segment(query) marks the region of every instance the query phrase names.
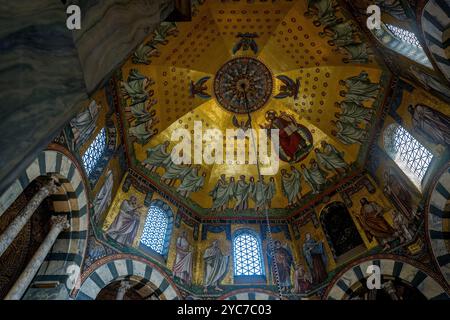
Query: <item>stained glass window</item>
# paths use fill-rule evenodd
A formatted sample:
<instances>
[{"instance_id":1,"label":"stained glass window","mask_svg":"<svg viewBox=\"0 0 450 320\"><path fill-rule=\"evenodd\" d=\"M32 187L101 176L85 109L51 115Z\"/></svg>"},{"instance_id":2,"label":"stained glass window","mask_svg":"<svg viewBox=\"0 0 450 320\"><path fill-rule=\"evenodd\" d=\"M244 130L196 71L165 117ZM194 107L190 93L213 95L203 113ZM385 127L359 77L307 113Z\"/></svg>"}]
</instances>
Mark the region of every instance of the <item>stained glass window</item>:
<instances>
[{"instance_id":1,"label":"stained glass window","mask_svg":"<svg viewBox=\"0 0 450 320\"><path fill-rule=\"evenodd\" d=\"M144 245L159 253L159 254L163 254L163 252L168 226L168 218L166 213L161 207L156 204L151 204L148 213L145 223L140 242Z\"/></svg>"},{"instance_id":2,"label":"stained glass window","mask_svg":"<svg viewBox=\"0 0 450 320\"><path fill-rule=\"evenodd\" d=\"M422 180L425 175L433 157L433 155L418 141L401 126L397 125L393 125L387 129L385 138L386 144L385 144L387 152L404 172L416 185L420 187Z\"/></svg>"},{"instance_id":3,"label":"stained glass window","mask_svg":"<svg viewBox=\"0 0 450 320\"><path fill-rule=\"evenodd\" d=\"M93 172L97 165L100 159L105 152L106 148L106 131L103 127L89 147L84 154L82 158L84 166L88 175L88 176Z\"/></svg>"},{"instance_id":4,"label":"stained glass window","mask_svg":"<svg viewBox=\"0 0 450 320\"><path fill-rule=\"evenodd\" d=\"M429 68L433 68L427 56L414 33L411 32L390 24L381 24L381 28L372 30L373 34L377 37L377 39L387 47L396 52L405 56L410 59L419 63Z\"/></svg>"},{"instance_id":5,"label":"stained glass window","mask_svg":"<svg viewBox=\"0 0 450 320\"><path fill-rule=\"evenodd\" d=\"M407 30L402 29L393 25L387 24L386 25L386 26L395 36L403 41L415 46L415 47L422 48L422 47L419 42L419 41L415 35L415 34Z\"/></svg>"},{"instance_id":6,"label":"stained glass window","mask_svg":"<svg viewBox=\"0 0 450 320\"><path fill-rule=\"evenodd\" d=\"M244 275L248 276L257 275L263 275L262 262L260 246L258 239L253 235L249 233L245 232L238 235L234 238L233 246L234 250L234 254L235 266L234 271L235 275Z\"/></svg>"}]
</instances>

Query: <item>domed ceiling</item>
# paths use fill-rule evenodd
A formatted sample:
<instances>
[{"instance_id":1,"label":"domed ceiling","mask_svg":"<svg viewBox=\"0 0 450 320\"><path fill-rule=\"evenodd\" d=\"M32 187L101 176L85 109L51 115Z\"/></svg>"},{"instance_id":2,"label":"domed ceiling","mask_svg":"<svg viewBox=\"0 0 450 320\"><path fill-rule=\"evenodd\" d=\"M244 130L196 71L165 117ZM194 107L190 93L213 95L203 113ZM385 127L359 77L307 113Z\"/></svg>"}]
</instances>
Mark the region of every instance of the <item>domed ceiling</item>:
<instances>
[{"instance_id":1,"label":"domed ceiling","mask_svg":"<svg viewBox=\"0 0 450 320\"><path fill-rule=\"evenodd\" d=\"M140 46L123 67L117 81L121 116L130 167L153 185L202 217L263 217L262 210L255 210L258 198L250 196L246 204L234 209L237 204L232 194L224 206L213 205L212 192L223 174L222 186L238 182L244 174L245 184L258 182L258 173L256 164L228 164L174 165L166 177L167 165L153 165L160 155L169 153L179 141L171 141L172 134L176 128L188 129L194 140L194 121L201 121L203 131L216 128L225 134L227 129L248 128L250 116L253 129L280 128L280 156L279 169L275 174L265 177L262 189L269 199L271 217L288 217L320 200L363 169L368 149L373 137L373 128L384 99L384 93L389 81L389 74L373 55L362 33L342 8L325 1L308 6L309 1L287 1L247 3L243 1L206 1L197 5L191 22L164 23ZM187 175L192 183L179 187ZM238 136L248 145L251 139ZM203 142L203 149L210 147L210 142ZM300 190L296 185L296 179L300 179Z\"/></svg>"}]
</instances>

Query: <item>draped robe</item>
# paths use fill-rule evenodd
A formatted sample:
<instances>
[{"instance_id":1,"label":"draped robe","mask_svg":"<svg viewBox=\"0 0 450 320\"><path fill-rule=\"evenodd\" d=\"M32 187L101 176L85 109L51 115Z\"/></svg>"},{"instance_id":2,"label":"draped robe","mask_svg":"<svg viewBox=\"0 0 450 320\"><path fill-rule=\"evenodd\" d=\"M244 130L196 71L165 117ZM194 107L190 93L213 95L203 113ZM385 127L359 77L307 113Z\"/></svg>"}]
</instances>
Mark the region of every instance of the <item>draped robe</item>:
<instances>
[{"instance_id":1,"label":"draped robe","mask_svg":"<svg viewBox=\"0 0 450 320\"><path fill-rule=\"evenodd\" d=\"M381 206L374 202L370 202L362 206L360 213L360 222L365 231L369 234L369 238L376 237L374 238L381 239L388 238L392 237L395 231L386 221L383 216L383 210Z\"/></svg>"},{"instance_id":2,"label":"draped robe","mask_svg":"<svg viewBox=\"0 0 450 320\"><path fill-rule=\"evenodd\" d=\"M213 199L213 202L212 209L222 208L223 206L227 206L229 201L234 197L234 193L235 183L233 182L228 183L225 181L221 179L219 179L219 180L214 188L210 193Z\"/></svg>"},{"instance_id":3,"label":"draped robe","mask_svg":"<svg viewBox=\"0 0 450 320\"><path fill-rule=\"evenodd\" d=\"M299 171L297 170L292 170L291 174L289 175L283 175L282 178L282 189L283 193L287 198L289 203L291 203L295 201L298 194L300 193L301 189L301 175Z\"/></svg>"},{"instance_id":4,"label":"draped robe","mask_svg":"<svg viewBox=\"0 0 450 320\"><path fill-rule=\"evenodd\" d=\"M372 110L352 101L343 101L340 106L342 111L339 116L340 121L352 124L356 126L357 125L364 120L369 121L371 118L373 112Z\"/></svg>"},{"instance_id":5,"label":"draped robe","mask_svg":"<svg viewBox=\"0 0 450 320\"><path fill-rule=\"evenodd\" d=\"M205 287L212 286L217 286L225 274L228 266L229 256L224 256L221 251L219 247L209 246L205 251L203 257L205 265L205 272L204 285Z\"/></svg>"},{"instance_id":6,"label":"draped robe","mask_svg":"<svg viewBox=\"0 0 450 320\"><path fill-rule=\"evenodd\" d=\"M78 114L75 118L70 121L72 132L74 136L75 144L78 146L83 144L90 136L94 131L96 127L96 123L99 116L99 110L100 108L95 101L92 101L88 108L84 111Z\"/></svg>"},{"instance_id":7,"label":"draped robe","mask_svg":"<svg viewBox=\"0 0 450 320\"><path fill-rule=\"evenodd\" d=\"M149 164L149 165L158 167L162 165L166 160L167 162L167 158L170 157L170 153L166 151L166 145L163 143L160 144L155 146L156 147L151 147L147 149L147 158L142 162L145 164Z\"/></svg>"},{"instance_id":8,"label":"draped robe","mask_svg":"<svg viewBox=\"0 0 450 320\"><path fill-rule=\"evenodd\" d=\"M94 209L95 219L96 221L111 203L112 190L113 186L113 175L111 170L109 170L107 174L107 176L104 183L96 197L94 201Z\"/></svg>"},{"instance_id":9,"label":"draped robe","mask_svg":"<svg viewBox=\"0 0 450 320\"><path fill-rule=\"evenodd\" d=\"M338 151L335 147L330 144L328 144L324 147L323 152L317 152L316 154L318 162L327 170L344 169L348 167L347 163L345 162L343 158L343 154Z\"/></svg>"},{"instance_id":10,"label":"draped robe","mask_svg":"<svg viewBox=\"0 0 450 320\"><path fill-rule=\"evenodd\" d=\"M377 97L380 86L378 83L371 83L366 72L362 71L358 76L350 77L345 80L346 85L348 88L347 96L345 97L354 102L357 102L366 100Z\"/></svg>"},{"instance_id":11,"label":"draped robe","mask_svg":"<svg viewBox=\"0 0 450 320\"><path fill-rule=\"evenodd\" d=\"M131 246L137 233L139 226L140 219L139 215L136 211L135 207L131 204L129 200L124 200L120 206L120 210L118 214L109 228L106 233L113 239L122 244L126 246Z\"/></svg>"},{"instance_id":12,"label":"draped robe","mask_svg":"<svg viewBox=\"0 0 450 320\"><path fill-rule=\"evenodd\" d=\"M186 192L186 194L187 198L190 194L190 193L199 191L202 188L204 184L204 177L202 176L198 176L198 169L196 168L192 168L188 174L184 177L181 183L177 189L178 192Z\"/></svg>"},{"instance_id":13,"label":"draped robe","mask_svg":"<svg viewBox=\"0 0 450 320\"><path fill-rule=\"evenodd\" d=\"M365 130L355 126L354 125L339 121L337 121L337 136L341 142L348 145L358 143L360 144L365 141L366 132Z\"/></svg>"},{"instance_id":14,"label":"draped robe","mask_svg":"<svg viewBox=\"0 0 450 320\"><path fill-rule=\"evenodd\" d=\"M250 194L251 188L250 184L242 180L239 180L236 184L236 188L234 194L237 202L236 203L235 207L239 209L243 210L248 208L248 198Z\"/></svg>"},{"instance_id":15,"label":"draped robe","mask_svg":"<svg viewBox=\"0 0 450 320\"><path fill-rule=\"evenodd\" d=\"M324 172L316 165L310 165L312 166L308 169L309 168L304 168L304 176L306 180L310 185L313 191L314 192L318 192L322 185L326 184L326 178Z\"/></svg>"},{"instance_id":16,"label":"draped robe","mask_svg":"<svg viewBox=\"0 0 450 320\"><path fill-rule=\"evenodd\" d=\"M173 268L174 276L178 277L188 284L190 284L192 280L192 271L193 261L192 252L190 249L190 245L188 241L187 241L185 237L180 236L177 240L176 245L176 255L175 262Z\"/></svg>"},{"instance_id":17,"label":"draped robe","mask_svg":"<svg viewBox=\"0 0 450 320\"><path fill-rule=\"evenodd\" d=\"M327 263L327 257L325 252L324 247L322 242L318 242L314 239L310 238L309 240L305 240L302 250L310 271L312 275L313 281L315 283L320 283L326 279L327 277L326 267Z\"/></svg>"},{"instance_id":18,"label":"draped robe","mask_svg":"<svg viewBox=\"0 0 450 320\"><path fill-rule=\"evenodd\" d=\"M414 129L422 135L429 139L432 143L444 145L450 145L450 117L438 111L424 105L419 104L415 107L412 119Z\"/></svg>"}]
</instances>

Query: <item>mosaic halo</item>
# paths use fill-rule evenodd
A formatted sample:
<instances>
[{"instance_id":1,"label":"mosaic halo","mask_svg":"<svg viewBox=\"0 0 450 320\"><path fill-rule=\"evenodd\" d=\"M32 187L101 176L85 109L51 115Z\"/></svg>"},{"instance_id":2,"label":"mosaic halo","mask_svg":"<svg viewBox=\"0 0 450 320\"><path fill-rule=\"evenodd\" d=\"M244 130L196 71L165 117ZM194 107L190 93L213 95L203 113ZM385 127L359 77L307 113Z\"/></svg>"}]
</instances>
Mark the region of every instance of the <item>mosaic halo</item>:
<instances>
[{"instance_id":1,"label":"mosaic halo","mask_svg":"<svg viewBox=\"0 0 450 320\"><path fill-rule=\"evenodd\" d=\"M239 57L226 62L219 70L216 74L214 82L214 92L217 102L224 108L229 111L236 113L243 113L252 112L261 109L268 101L272 95L273 87L273 78L269 69L260 61L256 59L248 57ZM248 105L248 110L245 104L245 94L247 95Z\"/></svg>"}]
</instances>

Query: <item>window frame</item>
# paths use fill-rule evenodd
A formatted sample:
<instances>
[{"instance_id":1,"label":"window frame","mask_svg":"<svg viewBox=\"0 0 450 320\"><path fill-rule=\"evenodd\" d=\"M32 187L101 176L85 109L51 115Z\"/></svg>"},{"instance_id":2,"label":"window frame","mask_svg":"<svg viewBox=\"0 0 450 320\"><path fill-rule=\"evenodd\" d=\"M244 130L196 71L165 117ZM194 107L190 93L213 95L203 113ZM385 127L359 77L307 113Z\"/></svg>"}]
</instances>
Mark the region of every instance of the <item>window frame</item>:
<instances>
[{"instance_id":1,"label":"window frame","mask_svg":"<svg viewBox=\"0 0 450 320\"><path fill-rule=\"evenodd\" d=\"M173 228L173 212L171 207L164 201L160 199L156 199L158 200L154 200L149 204L142 231L139 237L139 248L149 255L153 256L162 257L165 259L167 259ZM167 224L163 240L162 249L160 253L149 246L143 243L142 240L149 216L150 210L153 206L158 207L165 215Z\"/></svg>"},{"instance_id":2,"label":"window frame","mask_svg":"<svg viewBox=\"0 0 450 320\"><path fill-rule=\"evenodd\" d=\"M266 283L266 272L265 263L262 246L262 240L258 233L251 229L247 228L243 228L235 231L233 235L231 243L232 245L233 274L235 284L236 283ZM256 244L258 252L258 258L261 270L259 274L243 275L245 274L237 274L237 252L235 242L239 237L244 235L248 235L252 237L256 240Z\"/></svg>"},{"instance_id":3,"label":"window frame","mask_svg":"<svg viewBox=\"0 0 450 320\"><path fill-rule=\"evenodd\" d=\"M383 134L384 150L400 170L419 191L422 191L427 177L430 171L435 158L433 153L417 139L405 128L401 125L396 123L392 123L385 128ZM412 154L408 159L401 158L401 153L411 153L406 150L402 151L395 145L399 144L398 139L405 139L405 137L398 137L399 131L403 131L400 134L406 135L406 137L409 141L402 143L416 144L416 146L408 146L406 149L418 146L421 150L417 152L425 152L428 157L425 161L426 163L422 165L422 169L418 169L417 169L418 165L410 166ZM419 170L421 171L418 176L417 172Z\"/></svg>"},{"instance_id":4,"label":"window frame","mask_svg":"<svg viewBox=\"0 0 450 320\"><path fill-rule=\"evenodd\" d=\"M88 147L84 152L82 156L82 160L83 166L87 176L90 177L93 175L96 169L100 167L101 161L106 153L108 146L107 131L105 127L102 127L95 137L91 142ZM97 156L96 160L92 153L98 151ZM87 157L91 160L94 159L92 164L87 162Z\"/></svg>"},{"instance_id":5,"label":"window frame","mask_svg":"<svg viewBox=\"0 0 450 320\"><path fill-rule=\"evenodd\" d=\"M390 30L387 24L381 23L380 29L375 29L371 30L372 33L377 40L383 45L387 48L405 57L410 60L415 62L430 69L434 69L428 57L419 41L420 48L412 44L396 35L393 31ZM418 41L418 37L415 33L396 25L389 24L391 26L404 31L412 33Z\"/></svg>"}]
</instances>

